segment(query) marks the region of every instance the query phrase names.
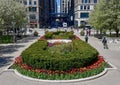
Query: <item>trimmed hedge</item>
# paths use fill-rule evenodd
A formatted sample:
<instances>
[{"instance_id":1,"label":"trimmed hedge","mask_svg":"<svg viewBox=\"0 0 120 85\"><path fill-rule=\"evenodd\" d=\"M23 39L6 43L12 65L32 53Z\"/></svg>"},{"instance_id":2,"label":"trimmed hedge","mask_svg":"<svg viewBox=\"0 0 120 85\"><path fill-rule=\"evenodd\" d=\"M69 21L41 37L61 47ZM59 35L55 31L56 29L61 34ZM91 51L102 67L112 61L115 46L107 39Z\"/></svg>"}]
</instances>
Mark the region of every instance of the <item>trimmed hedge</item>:
<instances>
[{"instance_id":1,"label":"trimmed hedge","mask_svg":"<svg viewBox=\"0 0 120 85\"><path fill-rule=\"evenodd\" d=\"M98 52L92 47L88 44L83 41L79 40L73 40L73 42L69 44L66 44L56 45L52 47L48 47L48 42L45 40L39 40L24 51L22 53L23 62L30 66L34 67L32 68L37 68L51 70L56 70L63 71L70 70L74 68L79 68L84 67L90 65L95 62L98 58L97 55L98 57ZM70 45L70 49L69 47Z\"/></svg>"},{"instance_id":2,"label":"trimmed hedge","mask_svg":"<svg viewBox=\"0 0 120 85\"><path fill-rule=\"evenodd\" d=\"M13 36L11 35L5 35L1 36L1 43L13 43Z\"/></svg>"},{"instance_id":3,"label":"trimmed hedge","mask_svg":"<svg viewBox=\"0 0 120 85\"><path fill-rule=\"evenodd\" d=\"M73 31L68 32L64 31L51 32L47 31L45 33L45 38L48 39L74 39L75 36Z\"/></svg>"}]
</instances>

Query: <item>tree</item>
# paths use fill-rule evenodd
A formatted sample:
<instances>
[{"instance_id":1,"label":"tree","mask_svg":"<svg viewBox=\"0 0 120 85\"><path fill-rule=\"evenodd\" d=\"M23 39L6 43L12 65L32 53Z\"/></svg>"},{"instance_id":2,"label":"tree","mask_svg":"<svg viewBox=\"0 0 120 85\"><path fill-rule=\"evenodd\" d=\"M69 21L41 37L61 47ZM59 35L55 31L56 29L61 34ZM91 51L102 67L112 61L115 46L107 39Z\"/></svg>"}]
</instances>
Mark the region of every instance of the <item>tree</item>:
<instances>
[{"instance_id":1,"label":"tree","mask_svg":"<svg viewBox=\"0 0 120 85\"><path fill-rule=\"evenodd\" d=\"M23 26L26 22L27 24L27 15L25 6L23 4L16 2L18 1L12 0L0 0L0 28L1 28L6 31L13 30L13 26L14 24L14 28L18 28Z\"/></svg>"},{"instance_id":2,"label":"tree","mask_svg":"<svg viewBox=\"0 0 120 85\"><path fill-rule=\"evenodd\" d=\"M104 17L105 16L104 13L103 9L104 5L104 0L100 0L100 1L97 5L96 7L95 5L95 10L92 10L94 11L90 14L89 23L93 26L95 26L93 27L97 30L101 30L102 32L102 30L104 26L103 27Z\"/></svg>"},{"instance_id":3,"label":"tree","mask_svg":"<svg viewBox=\"0 0 120 85\"><path fill-rule=\"evenodd\" d=\"M120 23L119 25L120 21L120 8L119 10L120 6L120 0L100 0L98 4L96 5L95 9L91 14L89 21L91 25L92 25L96 28L100 30L110 30L111 32L112 29L116 31L116 36L118 37L120 29Z\"/></svg>"}]
</instances>

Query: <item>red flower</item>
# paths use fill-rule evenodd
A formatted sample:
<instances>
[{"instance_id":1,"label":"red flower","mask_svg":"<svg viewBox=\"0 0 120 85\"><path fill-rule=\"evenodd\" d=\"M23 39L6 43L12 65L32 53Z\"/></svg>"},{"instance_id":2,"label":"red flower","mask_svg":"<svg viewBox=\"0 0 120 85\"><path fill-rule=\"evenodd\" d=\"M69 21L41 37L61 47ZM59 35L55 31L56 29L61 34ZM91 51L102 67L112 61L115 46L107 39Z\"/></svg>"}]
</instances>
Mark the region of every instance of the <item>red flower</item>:
<instances>
[{"instance_id":1,"label":"red flower","mask_svg":"<svg viewBox=\"0 0 120 85\"><path fill-rule=\"evenodd\" d=\"M19 64L23 63L22 58L20 55L19 57L15 58L14 64L15 62L15 64Z\"/></svg>"},{"instance_id":2,"label":"red flower","mask_svg":"<svg viewBox=\"0 0 120 85\"><path fill-rule=\"evenodd\" d=\"M81 39L77 36L75 36L75 40L79 40Z\"/></svg>"},{"instance_id":3,"label":"red flower","mask_svg":"<svg viewBox=\"0 0 120 85\"><path fill-rule=\"evenodd\" d=\"M41 40L46 40L45 36L41 36L40 39Z\"/></svg>"}]
</instances>

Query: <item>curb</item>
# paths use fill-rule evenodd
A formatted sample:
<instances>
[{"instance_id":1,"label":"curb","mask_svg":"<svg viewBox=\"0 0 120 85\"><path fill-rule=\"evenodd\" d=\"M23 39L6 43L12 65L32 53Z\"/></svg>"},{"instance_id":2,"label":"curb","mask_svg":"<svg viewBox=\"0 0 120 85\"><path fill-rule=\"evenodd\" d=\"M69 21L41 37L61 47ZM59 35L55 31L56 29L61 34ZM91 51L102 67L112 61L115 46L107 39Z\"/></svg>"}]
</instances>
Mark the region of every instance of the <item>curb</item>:
<instances>
[{"instance_id":1,"label":"curb","mask_svg":"<svg viewBox=\"0 0 120 85\"><path fill-rule=\"evenodd\" d=\"M54 83L68 83L77 82L81 82L95 79L105 75L108 71L107 67L106 69L105 67L104 71L97 75L86 78L77 79L69 80L45 80L33 78L23 75L16 70L17 69L11 69L3 71L6 72L13 72L20 77L25 79L39 82L43 82Z\"/></svg>"}]
</instances>

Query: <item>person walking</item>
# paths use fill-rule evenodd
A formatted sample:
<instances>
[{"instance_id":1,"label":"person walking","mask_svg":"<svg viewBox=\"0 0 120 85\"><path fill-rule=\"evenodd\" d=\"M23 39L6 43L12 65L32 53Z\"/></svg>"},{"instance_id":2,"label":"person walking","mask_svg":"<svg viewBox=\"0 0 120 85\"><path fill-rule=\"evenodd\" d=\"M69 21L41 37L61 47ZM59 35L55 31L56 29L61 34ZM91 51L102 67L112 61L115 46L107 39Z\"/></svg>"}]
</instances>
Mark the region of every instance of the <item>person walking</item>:
<instances>
[{"instance_id":1,"label":"person walking","mask_svg":"<svg viewBox=\"0 0 120 85\"><path fill-rule=\"evenodd\" d=\"M105 36L102 41L104 48L104 49L108 49L107 40Z\"/></svg>"},{"instance_id":2,"label":"person walking","mask_svg":"<svg viewBox=\"0 0 120 85\"><path fill-rule=\"evenodd\" d=\"M89 43L88 42L88 35L85 35L85 42Z\"/></svg>"},{"instance_id":3,"label":"person walking","mask_svg":"<svg viewBox=\"0 0 120 85\"><path fill-rule=\"evenodd\" d=\"M91 30L90 28L88 32L89 36L91 36Z\"/></svg>"}]
</instances>

